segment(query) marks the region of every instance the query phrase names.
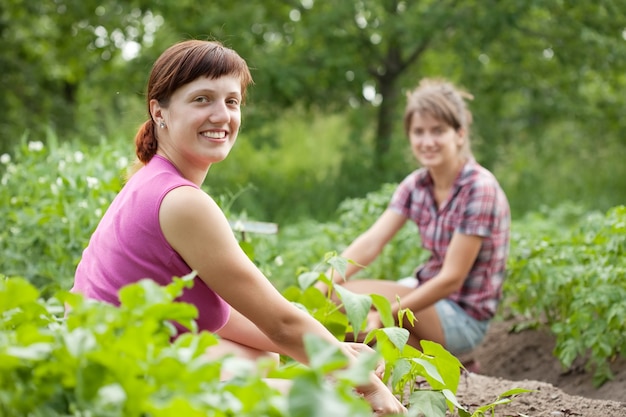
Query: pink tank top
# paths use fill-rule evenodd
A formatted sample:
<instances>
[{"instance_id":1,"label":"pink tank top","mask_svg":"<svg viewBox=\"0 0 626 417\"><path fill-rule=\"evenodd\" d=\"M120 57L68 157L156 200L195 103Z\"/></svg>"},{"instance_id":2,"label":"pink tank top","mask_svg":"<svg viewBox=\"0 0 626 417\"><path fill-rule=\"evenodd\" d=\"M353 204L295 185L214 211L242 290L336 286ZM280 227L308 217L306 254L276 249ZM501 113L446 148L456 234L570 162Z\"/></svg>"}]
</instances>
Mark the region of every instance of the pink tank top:
<instances>
[{"instance_id":1,"label":"pink tank top","mask_svg":"<svg viewBox=\"0 0 626 417\"><path fill-rule=\"evenodd\" d=\"M150 278L161 285L166 285L171 282L173 276L181 277L191 272L191 269L165 239L159 224L159 209L164 196L173 189L182 186L198 187L193 183L183 178L173 164L163 157L155 155L149 163L132 176L112 202L93 234L77 268L72 292L80 293L89 298L119 305L118 292L123 286L139 281L144 278ZM179 300L195 305L199 312L197 322L199 330L218 331L228 320L230 310L228 304L205 284L200 278L196 276L192 289L185 289Z\"/></svg>"}]
</instances>

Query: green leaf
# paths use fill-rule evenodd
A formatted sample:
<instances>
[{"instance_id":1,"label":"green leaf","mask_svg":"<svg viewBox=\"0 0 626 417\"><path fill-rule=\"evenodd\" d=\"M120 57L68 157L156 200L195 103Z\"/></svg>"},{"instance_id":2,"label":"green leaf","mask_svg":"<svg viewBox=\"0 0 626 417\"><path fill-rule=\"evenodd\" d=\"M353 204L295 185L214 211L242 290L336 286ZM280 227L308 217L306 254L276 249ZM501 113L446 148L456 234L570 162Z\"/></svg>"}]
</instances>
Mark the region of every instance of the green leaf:
<instances>
[{"instance_id":1,"label":"green leaf","mask_svg":"<svg viewBox=\"0 0 626 417\"><path fill-rule=\"evenodd\" d=\"M451 390L447 389L444 389L441 391L444 396L448 402L458 409L462 410L466 410L465 409L458 401L455 395Z\"/></svg>"},{"instance_id":2,"label":"green leaf","mask_svg":"<svg viewBox=\"0 0 626 417\"><path fill-rule=\"evenodd\" d=\"M363 326L372 305L372 298L368 295L357 294L352 292L341 286L336 286L335 289L346 311L349 323L352 325L355 338Z\"/></svg>"},{"instance_id":3,"label":"green leaf","mask_svg":"<svg viewBox=\"0 0 626 417\"><path fill-rule=\"evenodd\" d=\"M443 379L443 386L439 387L452 390L452 392L456 393L460 377L461 362L441 345L435 342L425 340L421 340L420 344L425 357L435 365L439 371L440 375ZM434 384L432 388L436 388Z\"/></svg>"},{"instance_id":4,"label":"green leaf","mask_svg":"<svg viewBox=\"0 0 626 417\"><path fill-rule=\"evenodd\" d=\"M301 290L305 290L310 287L317 281L319 280L322 274L318 273L320 272L309 271L299 275L298 278L298 283Z\"/></svg>"},{"instance_id":5,"label":"green leaf","mask_svg":"<svg viewBox=\"0 0 626 417\"><path fill-rule=\"evenodd\" d=\"M171 302L173 303L152 306L146 309L144 314L150 315L156 320L173 320L184 326L192 332L197 332L197 325L195 321L198 315L197 307L191 304L179 302Z\"/></svg>"},{"instance_id":6,"label":"green leaf","mask_svg":"<svg viewBox=\"0 0 626 417\"><path fill-rule=\"evenodd\" d=\"M216 345L219 341L218 337L214 334L206 331L204 331L196 335L192 333L185 333L176 338L171 347L176 350L175 351L179 360L184 363L187 363L198 357L203 357L209 347Z\"/></svg>"},{"instance_id":7,"label":"green leaf","mask_svg":"<svg viewBox=\"0 0 626 417\"><path fill-rule=\"evenodd\" d=\"M127 399L126 393L123 387L118 383L114 383L107 385L103 386L98 390L96 404L98 405L98 409L111 409L111 406L113 406L120 411L122 411L124 404Z\"/></svg>"},{"instance_id":8,"label":"green leaf","mask_svg":"<svg viewBox=\"0 0 626 417\"><path fill-rule=\"evenodd\" d=\"M167 302L172 300L172 298L162 286L150 279L143 279L132 285L124 286L119 292L120 303L122 307L129 308L143 307L147 304L151 304Z\"/></svg>"},{"instance_id":9,"label":"green leaf","mask_svg":"<svg viewBox=\"0 0 626 417\"><path fill-rule=\"evenodd\" d=\"M380 315L381 321L385 327L393 327L395 324L394 318L392 313L391 304L387 298L378 294L370 294L371 299L374 306Z\"/></svg>"},{"instance_id":10,"label":"green leaf","mask_svg":"<svg viewBox=\"0 0 626 417\"><path fill-rule=\"evenodd\" d=\"M51 353L53 349L51 344L47 343L34 343L28 346L12 346L8 347L5 351L6 353L17 358L29 360L42 360L48 357Z\"/></svg>"},{"instance_id":11,"label":"green leaf","mask_svg":"<svg viewBox=\"0 0 626 417\"><path fill-rule=\"evenodd\" d=\"M5 312L13 309L25 304L36 302L40 292L31 284L23 278L16 277L14 278L7 278L0 280L0 312Z\"/></svg>"},{"instance_id":12,"label":"green leaf","mask_svg":"<svg viewBox=\"0 0 626 417\"><path fill-rule=\"evenodd\" d=\"M318 336L311 334L306 334L304 337L304 342L310 366L315 369L318 369L325 373L345 367L348 362L348 358L340 351L338 347L331 344Z\"/></svg>"},{"instance_id":13,"label":"green leaf","mask_svg":"<svg viewBox=\"0 0 626 417\"><path fill-rule=\"evenodd\" d=\"M406 329L398 327L384 327L386 328L376 330L376 334L380 332L384 333L397 349L401 352L405 347L409 338L409 331Z\"/></svg>"},{"instance_id":14,"label":"green leaf","mask_svg":"<svg viewBox=\"0 0 626 417\"><path fill-rule=\"evenodd\" d=\"M244 240L240 240L242 241L239 241L239 245L248 258L253 261L255 260L255 252L254 247L251 243Z\"/></svg>"},{"instance_id":15,"label":"green leaf","mask_svg":"<svg viewBox=\"0 0 626 417\"><path fill-rule=\"evenodd\" d=\"M19 357L17 357L9 353L0 352L0 370L11 372L16 368L18 368L21 366L22 362Z\"/></svg>"},{"instance_id":16,"label":"green leaf","mask_svg":"<svg viewBox=\"0 0 626 417\"><path fill-rule=\"evenodd\" d=\"M182 277L173 277L172 282L165 287L166 291L171 297L171 299L175 299L183 294L184 289L188 288L192 288L195 282L197 275L197 271L191 271L190 273Z\"/></svg>"},{"instance_id":17,"label":"green leaf","mask_svg":"<svg viewBox=\"0 0 626 417\"><path fill-rule=\"evenodd\" d=\"M69 332L63 334L64 343L69 353L77 358L84 354L85 352L89 352L97 347L97 341L93 334L89 329L81 328L77 328Z\"/></svg>"},{"instance_id":18,"label":"green leaf","mask_svg":"<svg viewBox=\"0 0 626 417\"><path fill-rule=\"evenodd\" d=\"M370 353L363 353L358 356L355 362L351 364L349 368L335 372L335 377L345 379L354 385L365 385L369 383L369 379L372 371L376 366L380 359L380 355L374 351Z\"/></svg>"},{"instance_id":19,"label":"green leaf","mask_svg":"<svg viewBox=\"0 0 626 417\"><path fill-rule=\"evenodd\" d=\"M483 415L477 413L471 414L467 411L463 409L459 409L458 411L459 417L480 417ZM521 414L520 417L523 417Z\"/></svg>"},{"instance_id":20,"label":"green leaf","mask_svg":"<svg viewBox=\"0 0 626 417\"><path fill-rule=\"evenodd\" d=\"M411 325L414 325L416 320L415 316L413 311L409 309L400 309L398 313L398 321L399 323L403 323L405 318L408 320Z\"/></svg>"},{"instance_id":21,"label":"green leaf","mask_svg":"<svg viewBox=\"0 0 626 417\"><path fill-rule=\"evenodd\" d=\"M332 269L339 273L345 282L345 277L348 263L347 259L337 255L333 252L325 253L325 262L330 265Z\"/></svg>"},{"instance_id":22,"label":"green leaf","mask_svg":"<svg viewBox=\"0 0 626 417\"><path fill-rule=\"evenodd\" d=\"M318 375L312 372L299 377L294 382L288 394L288 404L289 415L293 417L358 417L356 416L371 417L372 411L365 401L355 398L351 401L348 401L348 397L340 396L335 388Z\"/></svg>"},{"instance_id":23,"label":"green leaf","mask_svg":"<svg viewBox=\"0 0 626 417\"><path fill-rule=\"evenodd\" d=\"M502 393L497 397L501 398L510 397L525 393L529 393L534 392L534 390L519 388L515 388L510 390L509 390Z\"/></svg>"},{"instance_id":24,"label":"green leaf","mask_svg":"<svg viewBox=\"0 0 626 417\"><path fill-rule=\"evenodd\" d=\"M441 386L445 385L444 381L440 374L435 365L428 360L421 358L413 358L412 360L416 363L420 365L424 369L426 373L426 377L428 381L431 386L436 389Z\"/></svg>"},{"instance_id":25,"label":"green leaf","mask_svg":"<svg viewBox=\"0 0 626 417\"><path fill-rule=\"evenodd\" d=\"M445 417L447 408L446 403L446 399L442 393L438 391L424 390L419 390L411 393L409 400L410 405L409 409L412 415L420 415L421 412L423 416L433 417Z\"/></svg>"},{"instance_id":26,"label":"green leaf","mask_svg":"<svg viewBox=\"0 0 626 417\"><path fill-rule=\"evenodd\" d=\"M394 362L393 366L393 370L391 382L391 385L395 387L402 382L412 369L411 363L407 359L401 358ZM402 384L401 389L404 389L404 384ZM386 373L390 370L386 369ZM386 368L389 366L387 364Z\"/></svg>"}]
</instances>

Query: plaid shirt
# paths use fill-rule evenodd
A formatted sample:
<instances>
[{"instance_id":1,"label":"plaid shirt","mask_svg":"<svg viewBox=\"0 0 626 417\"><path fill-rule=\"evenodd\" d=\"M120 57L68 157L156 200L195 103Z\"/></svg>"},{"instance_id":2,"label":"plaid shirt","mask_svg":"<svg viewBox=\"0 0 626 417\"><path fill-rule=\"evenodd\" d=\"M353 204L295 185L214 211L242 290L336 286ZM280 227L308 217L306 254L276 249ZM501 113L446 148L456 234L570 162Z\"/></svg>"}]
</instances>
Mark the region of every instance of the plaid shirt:
<instances>
[{"instance_id":1,"label":"plaid shirt","mask_svg":"<svg viewBox=\"0 0 626 417\"><path fill-rule=\"evenodd\" d=\"M433 181L426 168L419 169L408 175L400 184L392 197L389 208L413 221L417 224L423 248L431 252L429 259L416 269L416 277L421 284L436 276L442 268L445 254L455 232L467 235L476 235L484 238L478 255L467 276L461 289L449 295L448 299L458 303L468 314L478 320L486 320L494 317L501 295L509 247L510 211L507 199L493 174L471 159L465 165L453 185L451 196L438 209L434 199Z\"/></svg>"}]
</instances>

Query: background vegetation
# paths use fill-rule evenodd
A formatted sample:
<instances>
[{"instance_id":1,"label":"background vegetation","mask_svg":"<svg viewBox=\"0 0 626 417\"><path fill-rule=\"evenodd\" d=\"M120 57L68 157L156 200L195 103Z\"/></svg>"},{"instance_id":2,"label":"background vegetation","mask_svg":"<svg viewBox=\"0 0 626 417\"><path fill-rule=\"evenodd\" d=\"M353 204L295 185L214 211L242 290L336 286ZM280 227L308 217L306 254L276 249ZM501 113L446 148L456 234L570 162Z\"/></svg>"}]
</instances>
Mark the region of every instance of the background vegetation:
<instances>
[{"instance_id":1,"label":"background vegetation","mask_svg":"<svg viewBox=\"0 0 626 417\"><path fill-rule=\"evenodd\" d=\"M617 206L607 211L590 211L581 205L563 204L557 207L531 212L514 222L507 278L500 316L513 315L525 326L548 326L557 337L555 353L566 368L581 357L594 372L596 385L611 378L609 362L626 351L626 311L622 301L626 295L626 206ZM0 159L4 172L0 179L0 199L6 202L0 209L0 274L25 277L45 299L71 287L75 268L94 228L121 185L121 177L128 160L120 150L126 139L87 146L80 143L58 143L51 135L46 143L25 141L15 148L14 156L3 155ZM361 309L362 317L357 319L339 315L334 304L325 305L323 295L305 290L329 268L328 256L338 252L383 211L394 188L394 184L386 184L362 198L346 199L339 205L337 220L325 222L305 220L282 227L277 235L238 235L250 256L287 298L309 308L313 315L343 336L349 321L360 323L369 308ZM421 250L413 224L407 224L378 258L364 273L368 277L393 279L409 275L427 254ZM217 199L232 220L246 216L232 209L235 196L225 195ZM0 296L0 309L4 308L9 319L16 314L9 287L6 297ZM20 313L21 320L31 320ZM51 178L50 172L60 172Z\"/></svg>"},{"instance_id":2,"label":"background vegetation","mask_svg":"<svg viewBox=\"0 0 626 417\"><path fill-rule=\"evenodd\" d=\"M0 5L0 36L3 46L0 62L3 116L0 121L0 151L9 153L25 133L31 141L45 141L50 129L60 142L77 140L89 144L127 138L120 151L128 158L134 157L131 142L135 129L146 117L142 94L151 63L170 43L187 38L215 38L236 49L250 63L256 81L244 117L244 127L237 147L231 158L213 169L208 184L219 194L246 189L234 207L256 218L285 224L308 217L322 221L336 217L335 209L345 197L360 197L388 182L398 182L413 166L400 126L404 93L425 76L446 76L475 95L473 140L477 160L496 173L511 200L514 216L569 200L588 207L605 210L626 200L626 121L621 115L626 105L626 18L620 0L569 3L549 0L516 1L480 0L361 0L357 1L267 0L253 2L134 0L19 0Z\"/></svg>"}]
</instances>

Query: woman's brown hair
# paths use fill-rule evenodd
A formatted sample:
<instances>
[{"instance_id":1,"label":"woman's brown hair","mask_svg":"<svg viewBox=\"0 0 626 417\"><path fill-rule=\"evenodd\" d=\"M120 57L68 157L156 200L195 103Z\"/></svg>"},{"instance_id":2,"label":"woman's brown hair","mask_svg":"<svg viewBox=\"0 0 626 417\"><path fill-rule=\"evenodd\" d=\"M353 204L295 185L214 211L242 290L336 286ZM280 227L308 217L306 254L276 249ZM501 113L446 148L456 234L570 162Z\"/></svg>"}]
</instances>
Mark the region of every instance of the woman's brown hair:
<instances>
[{"instance_id":1,"label":"woman's brown hair","mask_svg":"<svg viewBox=\"0 0 626 417\"><path fill-rule=\"evenodd\" d=\"M153 65L147 85L146 100L149 115L150 111L150 101L155 98L163 107L167 107L172 94L180 87L193 81L200 77L206 77L214 79L227 75L236 76L241 82L242 103L245 101L247 87L253 83L252 77L245 61L233 50L224 46L218 41L186 40L173 45L163 52ZM140 126L135 137L135 142L137 159L129 171L128 178L153 158L158 148L156 121L150 118Z\"/></svg>"},{"instance_id":2,"label":"woman's brown hair","mask_svg":"<svg viewBox=\"0 0 626 417\"><path fill-rule=\"evenodd\" d=\"M456 87L450 82L443 79L429 78L422 79L417 88L411 91L407 95L407 103L404 115L404 124L405 134L408 136L412 118L415 113L428 115L445 123L457 131L462 129L465 133L464 151L467 156L471 156L469 137L470 126L472 122L472 114L468 109L465 100L473 100L472 95Z\"/></svg>"}]
</instances>

